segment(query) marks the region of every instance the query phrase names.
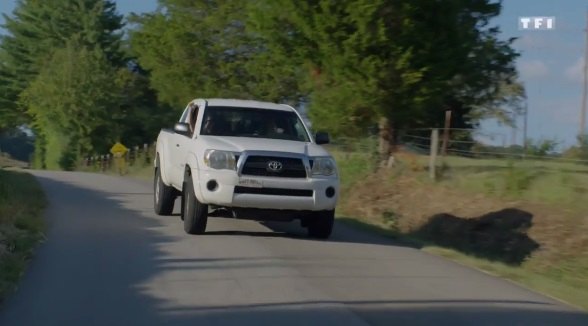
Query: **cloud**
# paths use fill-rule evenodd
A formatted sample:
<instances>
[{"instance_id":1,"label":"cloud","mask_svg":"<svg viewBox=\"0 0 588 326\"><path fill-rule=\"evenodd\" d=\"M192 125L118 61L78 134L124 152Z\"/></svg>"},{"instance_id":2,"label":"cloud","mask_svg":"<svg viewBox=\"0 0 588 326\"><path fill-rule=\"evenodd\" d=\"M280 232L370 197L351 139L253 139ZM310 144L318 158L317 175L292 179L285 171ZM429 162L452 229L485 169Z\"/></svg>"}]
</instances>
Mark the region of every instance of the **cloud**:
<instances>
[{"instance_id":1,"label":"cloud","mask_svg":"<svg viewBox=\"0 0 588 326\"><path fill-rule=\"evenodd\" d=\"M549 71L548 67L542 61L538 60L531 60L529 61L521 61L519 64L519 70L523 78L528 79L538 79L544 77L548 75Z\"/></svg>"},{"instance_id":2,"label":"cloud","mask_svg":"<svg viewBox=\"0 0 588 326\"><path fill-rule=\"evenodd\" d=\"M579 57L575 62L575 63L570 66L566 69L565 74L566 78L574 82L582 82L584 77L583 73L584 65L584 61L582 57Z\"/></svg>"}]
</instances>

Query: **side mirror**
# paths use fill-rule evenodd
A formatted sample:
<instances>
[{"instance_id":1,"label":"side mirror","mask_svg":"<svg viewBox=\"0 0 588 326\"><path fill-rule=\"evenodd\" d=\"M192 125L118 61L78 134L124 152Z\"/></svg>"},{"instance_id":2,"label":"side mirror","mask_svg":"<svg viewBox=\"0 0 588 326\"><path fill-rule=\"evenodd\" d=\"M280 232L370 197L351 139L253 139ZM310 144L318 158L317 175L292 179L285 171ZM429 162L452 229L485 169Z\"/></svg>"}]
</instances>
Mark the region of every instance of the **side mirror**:
<instances>
[{"instance_id":1,"label":"side mirror","mask_svg":"<svg viewBox=\"0 0 588 326\"><path fill-rule=\"evenodd\" d=\"M325 132L317 132L315 136L315 141L318 145L325 144L329 144L330 142L329 134Z\"/></svg>"},{"instance_id":2,"label":"side mirror","mask_svg":"<svg viewBox=\"0 0 588 326\"><path fill-rule=\"evenodd\" d=\"M173 128L174 132L179 133L177 134L188 135L190 132L190 128L188 123L176 123Z\"/></svg>"}]
</instances>

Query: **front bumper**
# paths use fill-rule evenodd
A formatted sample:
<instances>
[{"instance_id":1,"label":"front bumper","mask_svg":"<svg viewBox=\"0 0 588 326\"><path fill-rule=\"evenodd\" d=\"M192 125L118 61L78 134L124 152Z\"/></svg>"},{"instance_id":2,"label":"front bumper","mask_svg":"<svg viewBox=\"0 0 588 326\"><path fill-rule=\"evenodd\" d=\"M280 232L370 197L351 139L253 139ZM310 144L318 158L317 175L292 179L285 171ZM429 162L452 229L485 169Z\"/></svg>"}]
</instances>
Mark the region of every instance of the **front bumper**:
<instances>
[{"instance_id":1,"label":"front bumper","mask_svg":"<svg viewBox=\"0 0 588 326\"><path fill-rule=\"evenodd\" d=\"M207 204L229 207L311 211L330 210L334 209L337 203L339 191L339 181L337 177L326 177L318 176L310 178L296 178L249 176L239 176L236 171L224 170L201 170L198 174L198 181L193 183L199 186L200 201ZM216 182L216 187L208 187L211 181ZM257 186L255 187L249 186L252 180ZM250 180L249 185L242 183Z\"/></svg>"}]
</instances>

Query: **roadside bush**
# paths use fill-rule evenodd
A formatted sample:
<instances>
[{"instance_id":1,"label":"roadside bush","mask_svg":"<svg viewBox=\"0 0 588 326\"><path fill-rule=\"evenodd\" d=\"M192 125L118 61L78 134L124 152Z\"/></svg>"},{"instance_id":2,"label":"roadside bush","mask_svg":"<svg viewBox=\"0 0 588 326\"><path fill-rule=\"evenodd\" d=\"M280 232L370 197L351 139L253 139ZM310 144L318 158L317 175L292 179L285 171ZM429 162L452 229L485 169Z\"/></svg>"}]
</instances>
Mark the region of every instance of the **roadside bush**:
<instances>
[{"instance_id":1,"label":"roadside bush","mask_svg":"<svg viewBox=\"0 0 588 326\"><path fill-rule=\"evenodd\" d=\"M45 224L41 214L47 203L45 196L37 180L30 174L7 171L0 169L0 303L6 294L13 290L17 282L20 278L27 262L32 255L35 247L43 238Z\"/></svg>"},{"instance_id":2,"label":"roadside bush","mask_svg":"<svg viewBox=\"0 0 588 326\"><path fill-rule=\"evenodd\" d=\"M510 195L521 195L524 191L528 190L535 176L527 169L515 167L514 163L511 161L509 161L507 169L503 176L504 180L504 190L505 194Z\"/></svg>"}]
</instances>

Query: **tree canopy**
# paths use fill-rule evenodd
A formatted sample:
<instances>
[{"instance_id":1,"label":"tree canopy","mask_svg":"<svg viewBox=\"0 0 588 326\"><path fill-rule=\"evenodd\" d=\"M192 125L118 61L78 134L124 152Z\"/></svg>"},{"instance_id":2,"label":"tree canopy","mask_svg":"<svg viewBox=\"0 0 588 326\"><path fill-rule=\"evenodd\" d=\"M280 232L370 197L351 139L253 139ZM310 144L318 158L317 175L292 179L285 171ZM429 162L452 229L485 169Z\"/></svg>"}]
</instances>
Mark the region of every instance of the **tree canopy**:
<instances>
[{"instance_id":1,"label":"tree canopy","mask_svg":"<svg viewBox=\"0 0 588 326\"><path fill-rule=\"evenodd\" d=\"M441 127L446 109L453 111L453 126L475 127L481 119L492 117L509 124L525 95L514 64L518 54L512 47L513 39L502 40L499 27L491 25L491 19L501 14L501 3L489 0L466 1L386 0L308 0L160 0L157 11L128 17L128 38L123 38L123 21L112 0L22 0L11 17L5 17L7 34L0 42L0 119L6 127L29 121L39 136L37 149L41 154L43 145L72 148L74 156L105 149L106 144L122 137L138 142L154 138L163 121L170 122L191 99L198 97L229 97L284 102L307 109L314 128L329 131L335 136L361 137L379 123L381 140L391 149L401 131L408 128Z\"/></svg>"},{"instance_id":2,"label":"tree canopy","mask_svg":"<svg viewBox=\"0 0 588 326\"><path fill-rule=\"evenodd\" d=\"M106 151L114 140L130 133L141 135L141 141L147 141L154 136L154 124L132 125L137 128L129 133L129 120L145 116L140 110L155 113L161 108L145 80L147 74L130 68L133 59L125 50L123 35L123 17L116 12L114 1L96 0L55 0L49 1L25 0L18 3L12 17L5 17L7 34L1 38L0 49L0 119L5 128L27 123L36 133L36 160L39 166L54 168L66 168L82 154Z\"/></svg>"}]
</instances>

